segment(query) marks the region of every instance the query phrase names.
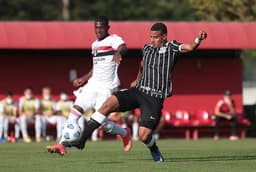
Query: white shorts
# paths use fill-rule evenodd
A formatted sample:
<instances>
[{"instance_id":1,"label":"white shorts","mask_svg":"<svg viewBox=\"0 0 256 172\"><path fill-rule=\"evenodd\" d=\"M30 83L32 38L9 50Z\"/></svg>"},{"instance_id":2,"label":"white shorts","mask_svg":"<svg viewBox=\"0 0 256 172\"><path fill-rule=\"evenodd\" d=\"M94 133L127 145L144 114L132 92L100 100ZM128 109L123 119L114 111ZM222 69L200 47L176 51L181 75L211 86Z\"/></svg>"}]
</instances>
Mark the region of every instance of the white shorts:
<instances>
[{"instance_id":1,"label":"white shorts","mask_svg":"<svg viewBox=\"0 0 256 172\"><path fill-rule=\"evenodd\" d=\"M112 92L112 89L109 89L104 87L89 83L87 83L87 84L82 87L81 87L76 91L74 91L75 97L76 95L76 101L75 99L74 105L78 105L79 106L85 111L89 110L89 109L93 108L96 110L98 110L101 106L107 99L107 98L111 96Z\"/></svg>"}]
</instances>

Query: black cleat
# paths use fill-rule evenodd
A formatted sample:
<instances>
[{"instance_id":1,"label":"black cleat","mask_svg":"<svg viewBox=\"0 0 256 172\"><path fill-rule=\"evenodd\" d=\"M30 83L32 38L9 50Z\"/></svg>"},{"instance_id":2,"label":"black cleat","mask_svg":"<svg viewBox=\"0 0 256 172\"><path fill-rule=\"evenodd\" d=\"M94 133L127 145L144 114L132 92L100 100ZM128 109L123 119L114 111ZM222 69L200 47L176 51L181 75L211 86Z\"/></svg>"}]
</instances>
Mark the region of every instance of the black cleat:
<instances>
[{"instance_id":1,"label":"black cleat","mask_svg":"<svg viewBox=\"0 0 256 172\"><path fill-rule=\"evenodd\" d=\"M157 146L156 145L156 149L152 149L150 150L153 160L158 163L164 162L164 159L162 155Z\"/></svg>"}]
</instances>

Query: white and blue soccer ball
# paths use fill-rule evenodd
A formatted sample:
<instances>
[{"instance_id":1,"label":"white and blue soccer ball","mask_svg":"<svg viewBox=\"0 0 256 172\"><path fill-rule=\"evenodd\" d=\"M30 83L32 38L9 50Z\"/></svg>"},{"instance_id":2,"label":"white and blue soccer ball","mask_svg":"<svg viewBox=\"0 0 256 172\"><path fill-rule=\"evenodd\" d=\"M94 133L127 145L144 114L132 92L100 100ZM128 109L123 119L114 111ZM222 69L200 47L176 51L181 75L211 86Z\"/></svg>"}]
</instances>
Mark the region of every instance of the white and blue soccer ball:
<instances>
[{"instance_id":1,"label":"white and blue soccer ball","mask_svg":"<svg viewBox=\"0 0 256 172\"><path fill-rule=\"evenodd\" d=\"M63 140L66 142L71 142L78 141L81 137L81 130L80 126L76 123L67 123L66 125L65 123L65 127L64 125L62 136L63 134Z\"/></svg>"}]
</instances>

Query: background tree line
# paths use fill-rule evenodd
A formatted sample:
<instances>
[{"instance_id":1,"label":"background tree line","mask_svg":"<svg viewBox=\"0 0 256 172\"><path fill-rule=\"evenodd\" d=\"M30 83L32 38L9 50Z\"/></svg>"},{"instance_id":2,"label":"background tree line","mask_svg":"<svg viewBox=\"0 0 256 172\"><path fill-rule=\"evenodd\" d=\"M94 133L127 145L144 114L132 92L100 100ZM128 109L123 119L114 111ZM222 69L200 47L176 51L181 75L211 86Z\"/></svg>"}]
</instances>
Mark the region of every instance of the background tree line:
<instances>
[{"instance_id":1,"label":"background tree line","mask_svg":"<svg viewBox=\"0 0 256 172\"><path fill-rule=\"evenodd\" d=\"M5 21L17 21L15 20L24 21L43 21L66 20L72 21L81 20L93 20L96 15L106 15L112 20L149 20L154 21L158 20L173 21L250 21L254 21L256 16L256 0L220 0L216 1L210 0L42 0L0 0L0 20ZM256 62L256 50L249 50L242 53L242 58L244 61L244 80L252 80L256 81L256 70L255 66Z\"/></svg>"}]
</instances>

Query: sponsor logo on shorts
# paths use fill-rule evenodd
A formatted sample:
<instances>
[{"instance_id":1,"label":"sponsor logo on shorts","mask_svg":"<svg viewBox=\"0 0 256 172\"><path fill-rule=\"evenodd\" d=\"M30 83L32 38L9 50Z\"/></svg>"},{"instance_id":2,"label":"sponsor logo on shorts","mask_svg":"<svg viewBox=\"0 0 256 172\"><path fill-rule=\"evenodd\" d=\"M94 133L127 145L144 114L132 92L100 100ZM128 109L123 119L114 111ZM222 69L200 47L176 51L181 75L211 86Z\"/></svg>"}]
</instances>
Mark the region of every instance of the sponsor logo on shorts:
<instances>
[{"instance_id":1,"label":"sponsor logo on shorts","mask_svg":"<svg viewBox=\"0 0 256 172\"><path fill-rule=\"evenodd\" d=\"M151 121L152 120L155 120L156 118L152 116L150 116Z\"/></svg>"}]
</instances>

